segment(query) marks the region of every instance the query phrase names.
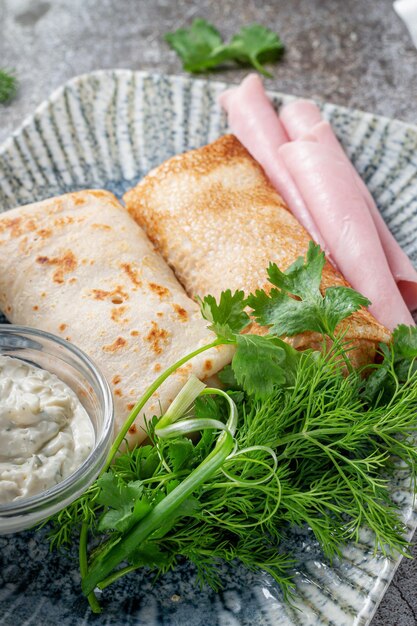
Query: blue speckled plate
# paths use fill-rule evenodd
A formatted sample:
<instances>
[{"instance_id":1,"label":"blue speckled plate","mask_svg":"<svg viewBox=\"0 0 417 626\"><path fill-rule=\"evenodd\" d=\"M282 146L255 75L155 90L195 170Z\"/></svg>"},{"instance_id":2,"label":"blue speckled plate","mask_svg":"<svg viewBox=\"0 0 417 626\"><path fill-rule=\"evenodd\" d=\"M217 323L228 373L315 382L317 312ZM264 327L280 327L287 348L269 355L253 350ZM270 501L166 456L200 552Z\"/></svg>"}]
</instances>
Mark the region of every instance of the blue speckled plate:
<instances>
[{"instance_id":1,"label":"blue speckled plate","mask_svg":"<svg viewBox=\"0 0 417 626\"><path fill-rule=\"evenodd\" d=\"M283 606L280 591L269 577L251 574L240 567L224 568L225 589L220 593L199 589L193 569L185 564L155 583L145 571L132 574L103 594L104 615L93 616L80 592L76 550L64 555L50 554L43 536L32 532L0 537L0 622L2 626L104 624L203 626L274 626L311 625L362 626L368 623L398 564L373 553L372 538L364 532L360 543L346 548L342 559L329 566L306 528L288 535L286 545L299 561L295 576L298 592L296 607ZM55 92L0 148L0 210L78 189L93 187L110 189L119 196L142 177L149 169L175 154L211 142L226 130L226 122L215 100L225 84L127 71L104 71L82 76L71 81ZM358 170L365 179L393 233L417 265L417 129L406 124L325 104L323 109ZM391 488L412 535L417 523L407 477L399 472ZM288 96L274 94L277 103L289 100Z\"/></svg>"}]
</instances>

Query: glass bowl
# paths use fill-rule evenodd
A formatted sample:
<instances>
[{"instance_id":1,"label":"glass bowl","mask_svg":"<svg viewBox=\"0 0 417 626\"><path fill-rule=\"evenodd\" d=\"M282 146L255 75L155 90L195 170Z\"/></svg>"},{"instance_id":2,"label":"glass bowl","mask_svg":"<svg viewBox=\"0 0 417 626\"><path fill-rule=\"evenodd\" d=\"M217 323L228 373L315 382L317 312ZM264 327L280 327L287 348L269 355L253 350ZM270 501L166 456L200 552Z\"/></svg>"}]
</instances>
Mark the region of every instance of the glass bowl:
<instances>
[{"instance_id":1,"label":"glass bowl","mask_svg":"<svg viewBox=\"0 0 417 626\"><path fill-rule=\"evenodd\" d=\"M38 494L0 505L0 534L12 533L29 528L44 520L70 503L89 487L98 475L104 464L112 442L114 425L113 400L109 386L104 376L93 362L81 350L64 340L49 333L26 327L0 323L0 354L22 360L53 373L73 390L86 410L93 424L95 435L95 444L90 454L78 469L55 486Z\"/></svg>"}]
</instances>

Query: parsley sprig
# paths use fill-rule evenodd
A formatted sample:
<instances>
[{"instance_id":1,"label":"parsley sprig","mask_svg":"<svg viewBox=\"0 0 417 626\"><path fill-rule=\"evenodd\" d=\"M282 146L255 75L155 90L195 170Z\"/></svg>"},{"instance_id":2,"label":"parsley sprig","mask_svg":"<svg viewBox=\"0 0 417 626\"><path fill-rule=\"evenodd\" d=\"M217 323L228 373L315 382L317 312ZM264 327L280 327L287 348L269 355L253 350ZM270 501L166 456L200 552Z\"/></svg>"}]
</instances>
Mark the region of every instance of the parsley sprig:
<instances>
[{"instance_id":1,"label":"parsley sprig","mask_svg":"<svg viewBox=\"0 0 417 626\"><path fill-rule=\"evenodd\" d=\"M135 407L118 436L102 475L82 496L52 519L51 545L65 545L80 530L80 564L82 587L94 612L101 610L93 590L103 589L127 573L146 565L159 576L174 567L182 557L194 562L201 583L221 588L218 562L238 560L250 569L267 571L281 587L287 597L291 597L293 558L281 550L284 528L308 524L328 558L336 556L345 542L359 539L362 526L372 530L376 546L385 553L409 554L404 525L390 493L388 478L400 461L407 466L413 485L417 480L417 450L415 446L417 395L417 329L398 326L390 346L382 345L380 363L369 366L366 378L362 372L344 368L348 347L338 338L337 325L368 301L352 290L336 286L322 294L319 288L325 259L317 245L311 244L305 259L299 259L284 273L271 264L267 273L273 287L269 293L259 291L245 299L243 292L223 292L218 302L209 295L200 302L203 314L218 338L175 363L155 381ZM153 444L117 453L126 432L151 395L173 371L195 355L219 344L234 344L237 350L230 366L220 375L227 389L206 389L201 382L191 378L163 417L148 422L147 433ZM297 352L277 335L310 331L323 334L323 352ZM269 325L270 335L250 335L249 305L259 322ZM95 535L95 547L88 556L88 535ZM199 432L197 441L188 435Z\"/></svg>"},{"instance_id":2,"label":"parsley sprig","mask_svg":"<svg viewBox=\"0 0 417 626\"><path fill-rule=\"evenodd\" d=\"M253 310L253 315L261 325L269 326L272 332L282 335L292 336L308 331L314 331L333 338L336 328L339 323L361 307L370 305L369 300L351 288L341 286L335 287L329 287L323 296L320 289L321 277L325 262L325 255L318 245L311 242L305 260L301 257L283 273L276 264L271 263L268 269L269 282L274 285L269 294L259 290L248 298L248 304Z\"/></svg>"},{"instance_id":3,"label":"parsley sprig","mask_svg":"<svg viewBox=\"0 0 417 626\"><path fill-rule=\"evenodd\" d=\"M181 28L174 32L165 35L166 40L182 59L184 69L189 72L196 73L210 70L231 61L252 66L265 76L271 77L263 65L266 62L277 62L284 52L284 47L278 35L264 26L257 24L242 27L240 31L234 35L229 43L224 42L218 30L206 20L197 18L189 28Z\"/></svg>"}]
</instances>

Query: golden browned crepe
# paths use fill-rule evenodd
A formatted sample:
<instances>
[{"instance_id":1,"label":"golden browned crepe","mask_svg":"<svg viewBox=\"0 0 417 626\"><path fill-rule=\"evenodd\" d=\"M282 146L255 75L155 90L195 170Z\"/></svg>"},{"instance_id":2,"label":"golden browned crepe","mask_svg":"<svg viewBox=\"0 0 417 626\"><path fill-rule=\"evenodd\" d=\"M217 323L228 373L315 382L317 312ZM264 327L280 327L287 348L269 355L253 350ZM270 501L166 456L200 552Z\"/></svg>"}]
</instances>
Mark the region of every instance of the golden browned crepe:
<instances>
[{"instance_id":1,"label":"golden browned crepe","mask_svg":"<svg viewBox=\"0 0 417 626\"><path fill-rule=\"evenodd\" d=\"M106 376L112 388L115 402L116 428L120 427L135 403L158 375L180 358L215 339L202 317L198 307L187 295L161 256L157 253L144 233L112 194L104 191L82 191L11 210L0 215L0 308L11 322L31 326L51 332L74 343L94 359ZM202 379L214 374L232 359L230 347L217 347L195 358L170 377L150 401L144 411L148 418L166 408L192 373ZM132 443L141 441L144 437L142 413L130 431L129 438Z\"/></svg>"},{"instance_id":2,"label":"golden browned crepe","mask_svg":"<svg viewBox=\"0 0 417 626\"><path fill-rule=\"evenodd\" d=\"M266 278L266 267L273 261L284 271L301 255L305 255L311 238L290 212L267 179L262 169L233 135L225 135L206 147L173 157L149 173L137 186L126 193L124 197L128 210L149 237L172 268L190 296L218 295L225 289L242 289L248 294L258 288L269 288ZM377 342L389 340L389 331L375 320L369 312L363 309L352 315L341 327L347 328L346 337L355 343L356 349L351 357L357 366L373 358ZM322 289L335 285L348 285L344 278L327 262L323 274ZM310 332L291 339L296 348L318 345L319 337ZM253 324L251 331L261 333L266 331Z\"/></svg>"}]
</instances>

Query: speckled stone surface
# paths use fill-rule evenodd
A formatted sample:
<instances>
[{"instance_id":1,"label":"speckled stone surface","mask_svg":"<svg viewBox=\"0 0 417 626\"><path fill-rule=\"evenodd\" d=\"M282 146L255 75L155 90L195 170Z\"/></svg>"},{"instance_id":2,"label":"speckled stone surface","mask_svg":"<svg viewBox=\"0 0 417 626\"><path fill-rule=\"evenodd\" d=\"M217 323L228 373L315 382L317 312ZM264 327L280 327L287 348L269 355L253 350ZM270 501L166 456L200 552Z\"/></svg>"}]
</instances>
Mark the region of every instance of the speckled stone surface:
<instances>
[{"instance_id":1,"label":"speckled stone surface","mask_svg":"<svg viewBox=\"0 0 417 626\"><path fill-rule=\"evenodd\" d=\"M280 33L287 46L286 59L273 69L275 78L267 82L267 86L283 92L310 96L417 123L417 54L404 27L392 10L390 0L226 0L187 1L183 0L0 0L0 66L14 67L21 83L18 98L6 106L0 106L0 141L16 128L51 91L72 76L100 68L121 67L181 74L181 66L174 53L169 50L163 40L163 34L191 21L196 16L206 17L218 26L227 38L242 24L258 21L268 25ZM417 623L417 562L403 562L373 621L371 626L411 626ZM216 78L237 82L244 76L244 69L216 73Z\"/></svg>"}]
</instances>

